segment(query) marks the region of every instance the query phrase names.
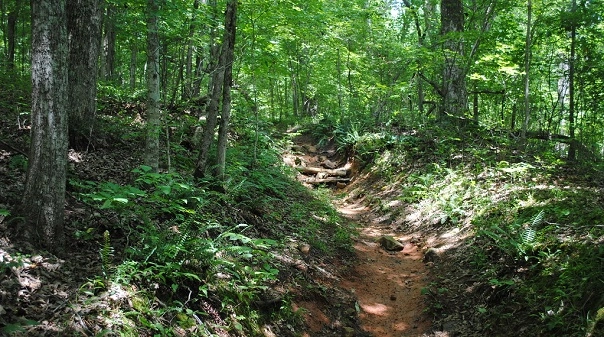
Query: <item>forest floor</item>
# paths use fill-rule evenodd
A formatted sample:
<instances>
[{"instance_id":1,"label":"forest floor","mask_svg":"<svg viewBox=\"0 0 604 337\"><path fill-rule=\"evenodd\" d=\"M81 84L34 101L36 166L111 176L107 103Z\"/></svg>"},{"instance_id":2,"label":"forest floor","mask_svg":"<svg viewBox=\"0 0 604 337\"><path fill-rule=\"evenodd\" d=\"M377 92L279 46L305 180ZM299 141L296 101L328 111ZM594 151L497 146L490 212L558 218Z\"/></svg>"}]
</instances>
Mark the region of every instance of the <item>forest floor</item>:
<instances>
[{"instance_id":1,"label":"forest floor","mask_svg":"<svg viewBox=\"0 0 604 337\"><path fill-rule=\"evenodd\" d=\"M313 242L304 242L283 224L291 220L284 216L278 225L271 224L266 207L251 203L253 209L235 215L256 215L234 220L274 230L286 236L283 251L272 251L280 276L273 284L278 297L291 301L294 316L300 315L305 326L264 322L264 337L370 337L450 337L507 336L511 326L522 336L547 336L570 325L570 318L591 317L604 301L601 292L601 262L604 255L602 174L580 175L564 166L546 171L546 167L535 169L540 164L515 166L499 158L495 167L484 166L469 179L452 170L441 170L443 177L420 171L434 162L432 142L423 140L412 143L416 157L403 158L395 165L380 166L377 162L361 168L357 158L338 151L334 141L319 142L307 134L295 136L282 158L290 166L336 172L346 169L346 177L339 175L319 192L327 193L342 217L343 229L354 223L356 230L351 251L322 250ZM67 254L60 258L38 250L10 235L13 225L5 213L19 203L25 180L28 130L15 128L9 121L0 121L3 138L0 143L0 332L14 336L101 335L126 320L117 314L141 312L133 309L141 298L131 294L150 293L149 306L155 308L165 306L157 289L139 289L134 285L106 289L98 283L105 271L99 253L105 228L112 229L113 262L117 264L124 259L124 248L130 245L129 233L124 231L115 212L95 208L79 200L77 191L68 190L66 213ZM101 146L88 152L69 151L69 179L110 182L124 187L133 181L132 170L141 163L136 143L119 142L112 146ZM559 289L558 293L576 292L573 305L585 307L579 314L564 316L569 308L554 306L559 300L545 306L540 294L550 288ZM271 207L287 209L285 203L295 203L304 208L302 214L318 218L312 211L311 193L295 199L270 199ZM516 243L517 230L528 234L536 232L548 241L517 253L513 250L533 241ZM144 319L175 325L172 335L187 336L176 320L156 316L149 310ZM336 233L320 230L305 239L337 244ZM553 268L564 258L564 249L581 258L580 263L558 270ZM297 179L310 189L316 189L317 175L299 173ZM544 207L550 214L546 221L536 220ZM135 326L133 336L154 330ZM435 203L447 203L448 213L433 207ZM484 226L482 233L504 233L476 236L478 226ZM528 288L536 300L526 303ZM192 294L179 294L184 304ZM559 281L552 286L550 275L557 275ZM294 187L288 174L288 189ZM288 198L299 195L288 190ZM476 212L484 210L486 215L478 217ZM584 288L573 288L583 280Z\"/></svg>"}]
</instances>

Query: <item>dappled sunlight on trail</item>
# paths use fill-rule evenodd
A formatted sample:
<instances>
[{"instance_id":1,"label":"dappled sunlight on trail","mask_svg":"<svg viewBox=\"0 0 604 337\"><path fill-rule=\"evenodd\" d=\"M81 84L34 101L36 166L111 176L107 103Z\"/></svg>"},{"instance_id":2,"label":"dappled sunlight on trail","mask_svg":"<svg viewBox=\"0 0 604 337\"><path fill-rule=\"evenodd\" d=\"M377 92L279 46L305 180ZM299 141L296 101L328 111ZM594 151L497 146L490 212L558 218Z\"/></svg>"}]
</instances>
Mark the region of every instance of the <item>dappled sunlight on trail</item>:
<instances>
[{"instance_id":1,"label":"dappled sunlight on trail","mask_svg":"<svg viewBox=\"0 0 604 337\"><path fill-rule=\"evenodd\" d=\"M422 253L412 241L411 237L397 237L404 248L399 251L387 251L377 242L381 236L390 235L389 229L367 220L366 216L369 210L360 204L346 204L339 208L341 213L352 220L359 222L362 227L355 248L358 258L358 262L347 277L342 278L341 285L354 292L357 297L362 328L374 336L387 337L420 336L429 330L430 322L424 313L425 305L420 290L426 285L428 272L422 261Z\"/></svg>"}]
</instances>

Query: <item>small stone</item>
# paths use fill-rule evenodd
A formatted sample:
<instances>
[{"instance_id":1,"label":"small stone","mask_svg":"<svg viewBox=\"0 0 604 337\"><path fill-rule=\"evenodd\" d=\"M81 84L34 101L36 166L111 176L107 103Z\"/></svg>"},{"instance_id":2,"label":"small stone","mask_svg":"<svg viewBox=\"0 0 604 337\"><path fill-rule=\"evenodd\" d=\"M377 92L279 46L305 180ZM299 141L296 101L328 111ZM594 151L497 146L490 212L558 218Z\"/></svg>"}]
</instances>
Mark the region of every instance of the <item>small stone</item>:
<instances>
[{"instance_id":1,"label":"small stone","mask_svg":"<svg viewBox=\"0 0 604 337\"><path fill-rule=\"evenodd\" d=\"M311 247L309 244L304 243L299 246L300 253L301 251L304 255L308 255L310 251Z\"/></svg>"},{"instance_id":2,"label":"small stone","mask_svg":"<svg viewBox=\"0 0 604 337\"><path fill-rule=\"evenodd\" d=\"M400 251L404 249L404 245L399 242L391 236L390 236L385 235L380 237L377 241L379 243L382 248L388 251Z\"/></svg>"}]
</instances>

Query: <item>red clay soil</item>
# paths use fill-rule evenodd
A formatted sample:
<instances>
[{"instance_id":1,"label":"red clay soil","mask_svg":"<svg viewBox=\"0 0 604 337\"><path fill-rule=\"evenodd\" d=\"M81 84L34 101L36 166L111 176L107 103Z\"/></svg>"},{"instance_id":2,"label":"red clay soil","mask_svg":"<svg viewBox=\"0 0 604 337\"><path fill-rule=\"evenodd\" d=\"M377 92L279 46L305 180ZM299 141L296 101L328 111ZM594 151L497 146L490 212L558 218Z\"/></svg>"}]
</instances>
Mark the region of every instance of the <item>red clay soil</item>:
<instances>
[{"instance_id":1,"label":"red clay soil","mask_svg":"<svg viewBox=\"0 0 604 337\"><path fill-rule=\"evenodd\" d=\"M354 294L357 304L356 309L362 330L375 337L396 337L427 336L431 323L425 312L426 307L420 291L428 284L428 271L423 262L423 254L417 245L419 240L409 235L394 234L391 227L380 223L378 214L362 204L362 200L348 201L336 206L344 216L359 224L359 235L354 246L357 255L356 264L348 269L344 275L340 274L338 286ZM346 160L337 156L332 143L321 149L317 148L311 137L303 135L295 139L297 153L285 161L293 166L304 165L320 167L320 162L326 158L320 154L333 154L328 158L338 163L338 167L344 167ZM297 304L306 310L306 323L313 333L333 324L324 312L330 310L324 305L310 301ZM387 251L376 241L384 235L391 236L405 246L403 250L395 251ZM351 333L344 336L353 336Z\"/></svg>"},{"instance_id":2,"label":"red clay soil","mask_svg":"<svg viewBox=\"0 0 604 337\"><path fill-rule=\"evenodd\" d=\"M369 210L361 204L348 204L340 207L341 213L364 226L356 243L355 248L358 258L358 263L347 277L343 278L341 286L355 292L359 306L359 315L362 329L377 337L394 337L421 336L429 330L430 322L424 312L425 306L421 293L421 289L426 286L428 273L427 269L422 261L423 255L412 237L400 237L393 233L388 233L388 228L367 220ZM392 252L384 250L377 241L382 235L391 235L400 242L404 244L404 250Z\"/></svg>"}]
</instances>

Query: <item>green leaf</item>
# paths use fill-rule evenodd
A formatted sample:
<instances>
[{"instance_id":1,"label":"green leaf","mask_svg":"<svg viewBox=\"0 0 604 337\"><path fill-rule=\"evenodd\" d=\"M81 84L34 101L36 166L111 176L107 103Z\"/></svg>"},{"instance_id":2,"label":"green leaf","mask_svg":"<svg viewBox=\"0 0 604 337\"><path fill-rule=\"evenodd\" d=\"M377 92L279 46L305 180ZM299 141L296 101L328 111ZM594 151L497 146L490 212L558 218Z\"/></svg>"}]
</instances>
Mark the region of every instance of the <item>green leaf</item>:
<instances>
[{"instance_id":1,"label":"green leaf","mask_svg":"<svg viewBox=\"0 0 604 337\"><path fill-rule=\"evenodd\" d=\"M101 209L105 209L112 208L112 204L110 199L109 199L105 200L105 201L101 207Z\"/></svg>"},{"instance_id":2,"label":"green leaf","mask_svg":"<svg viewBox=\"0 0 604 337\"><path fill-rule=\"evenodd\" d=\"M8 324L0 330L4 333L9 334L10 334L14 332L18 332L25 331L25 330L21 325L17 324Z\"/></svg>"},{"instance_id":3,"label":"green leaf","mask_svg":"<svg viewBox=\"0 0 604 337\"><path fill-rule=\"evenodd\" d=\"M171 192L171 186L165 185L161 186L159 186L159 188L164 194L169 195Z\"/></svg>"}]
</instances>

